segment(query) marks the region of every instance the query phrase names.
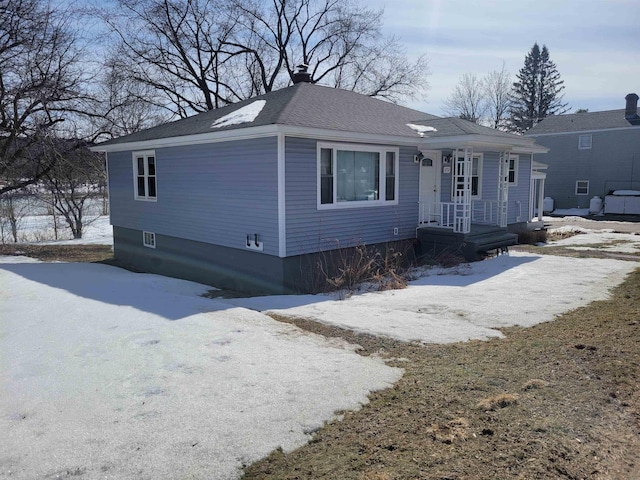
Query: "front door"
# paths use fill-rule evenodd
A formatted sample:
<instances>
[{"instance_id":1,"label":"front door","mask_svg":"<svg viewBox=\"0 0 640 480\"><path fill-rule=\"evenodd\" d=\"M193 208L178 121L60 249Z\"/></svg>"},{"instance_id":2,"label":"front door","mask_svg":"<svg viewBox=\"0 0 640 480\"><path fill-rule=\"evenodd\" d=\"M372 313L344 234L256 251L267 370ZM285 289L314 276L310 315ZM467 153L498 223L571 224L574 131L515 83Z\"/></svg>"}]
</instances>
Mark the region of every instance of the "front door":
<instances>
[{"instance_id":1,"label":"front door","mask_svg":"<svg viewBox=\"0 0 640 480\"><path fill-rule=\"evenodd\" d=\"M419 223L426 223L439 222L439 211L436 204L440 202L441 164L441 151L424 151L420 164L419 194L420 212Z\"/></svg>"}]
</instances>

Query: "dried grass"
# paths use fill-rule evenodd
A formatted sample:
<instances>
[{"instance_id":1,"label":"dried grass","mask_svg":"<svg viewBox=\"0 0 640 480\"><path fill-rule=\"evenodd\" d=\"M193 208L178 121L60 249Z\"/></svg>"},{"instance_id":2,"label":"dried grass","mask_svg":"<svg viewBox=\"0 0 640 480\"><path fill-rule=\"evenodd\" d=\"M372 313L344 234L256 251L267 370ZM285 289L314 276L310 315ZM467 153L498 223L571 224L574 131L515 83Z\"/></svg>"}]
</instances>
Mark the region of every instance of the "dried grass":
<instances>
[{"instance_id":1,"label":"dried grass","mask_svg":"<svg viewBox=\"0 0 640 480\"><path fill-rule=\"evenodd\" d=\"M505 393L482 399L477 405L480 409L485 410L492 411L508 407L517 403L520 395L514 394Z\"/></svg>"}]
</instances>

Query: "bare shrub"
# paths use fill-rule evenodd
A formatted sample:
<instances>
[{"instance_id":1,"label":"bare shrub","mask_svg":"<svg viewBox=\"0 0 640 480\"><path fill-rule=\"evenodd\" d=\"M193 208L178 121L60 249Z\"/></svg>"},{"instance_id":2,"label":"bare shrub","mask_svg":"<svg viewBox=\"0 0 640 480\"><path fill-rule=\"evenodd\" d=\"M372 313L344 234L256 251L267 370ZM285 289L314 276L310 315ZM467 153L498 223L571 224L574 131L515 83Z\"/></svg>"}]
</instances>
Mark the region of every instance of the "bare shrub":
<instances>
[{"instance_id":1,"label":"bare shrub","mask_svg":"<svg viewBox=\"0 0 640 480\"><path fill-rule=\"evenodd\" d=\"M547 243L547 230L522 230L517 232L518 238L518 244L524 244L535 245L539 243Z\"/></svg>"},{"instance_id":2,"label":"bare shrub","mask_svg":"<svg viewBox=\"0 0 640 480\"><path fill-rule=\"evenodd\" d=\"M379 246L368 246L360 244L350 247L341 247L336 249L320 252L305 268L304 261L301 265L303 279L307 279L301 290L312 293L338 291L344 294L350 294L360 289L383 290L405 288L411 277L410 270L415 264L415 256L413 252L413 246L411 242L394 242Z\"/></svg>"}]
</instances>

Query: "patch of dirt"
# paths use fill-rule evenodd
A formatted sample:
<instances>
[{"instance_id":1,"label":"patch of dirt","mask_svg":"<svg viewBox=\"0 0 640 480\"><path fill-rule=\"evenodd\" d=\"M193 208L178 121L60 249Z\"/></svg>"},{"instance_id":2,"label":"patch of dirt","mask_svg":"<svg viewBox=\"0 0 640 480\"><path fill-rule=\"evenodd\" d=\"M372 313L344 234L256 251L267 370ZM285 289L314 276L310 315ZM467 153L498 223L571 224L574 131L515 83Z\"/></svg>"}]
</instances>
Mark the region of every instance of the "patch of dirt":
<instances>
[{"instance_id":1,"label":"patch of dirt","mask_svg":"<svg viewBox=\"0 0 640 480\"><path fill-rule=\"evenodd\" d=\"M506 338L446 345L419 345L354 333L303 319L276 318L326 336L338 336L361 346L361 355L382 355L392 364L405 369L405 375L393 388L373 394L369 404L318 431L309 444L289 454L278 451L246 469L244 479L352 479L357 480L390 479L488 479L501 478L540 479L640 479L640 317L640 269L615 290L611 300L596 302L561 316L557 320L526 329L516 328L503 329Z\"/></svg>"},{"instance_id":2,"label":"patch of dirt","mask_svg":"<svg viewBox=\"0 0 640 480\"><path fill-rule=\"evenodd\" d=\"M113 258L113 248L109 245L36 245L14 244L0 244L0 255L15 256L26 256L49 262L55 261L66 262L110 262Z\"/></svg>"}]
</instances>

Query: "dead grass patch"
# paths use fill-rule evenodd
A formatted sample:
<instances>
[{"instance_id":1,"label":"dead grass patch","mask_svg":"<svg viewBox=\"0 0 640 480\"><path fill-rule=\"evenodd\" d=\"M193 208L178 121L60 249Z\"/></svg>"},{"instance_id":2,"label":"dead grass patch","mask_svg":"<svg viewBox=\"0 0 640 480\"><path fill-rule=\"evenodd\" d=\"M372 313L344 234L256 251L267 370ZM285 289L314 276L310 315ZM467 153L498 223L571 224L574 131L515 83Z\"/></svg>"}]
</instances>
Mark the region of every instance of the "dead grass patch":
<instances>
[{"instance_id":1,"label":"dead grass patch","mask_svg":"<svg viewBox=\"0 0 640 480\"><path fill-rule=\"evenodd\" d=\"M640 273L638 269L616 290L610 300L597 302L535 327L503 329L506 338L447 345L418 345L360 334L302 319L287 318L283 320L328 337L339 337L362 347L358 352L364 355L378 354L392 364L405 369L405 374L392 388L370 395L370 402L359 411L345 413L342 420L331 422L317 432L309 444L291 453L275 453L246 469L244 479L342 479L346 480L427 479L482 480L492 478L578 479L585 478L600 480L640 478L640 436L640 351L637 347L640 336ZM478 400L497 397L506 393L514 396L518 392L517 404L495 409L478 408ZM575 345L593 346L597 349L579 348Z\"/></svg>"},{"instance_id":2,"label":"dead grass patch","mask_svg":"<svg viewBox=\"0 0 640 480\"><path fill-rule=\"evenodd\" d=\"M58 261L61 262L107 262L113 259L113 248L109 245L41 245L19 244L5 244L0 246L0 255L17 256L26 256L48 262Z\"/></svg>"},{"instance_id":3,"label":"dead grass patch","mask_svg":"<svg viewBox=\"0 0 640 480\"><path fill-rule=\"evenodd\" d=\"M483 399L477 404L478 408L485 410L489 410L493 411L513 405L517 403L519 399L519 395L515 394L502 393L494 396Z\"/></svg>"}]
</instances>

